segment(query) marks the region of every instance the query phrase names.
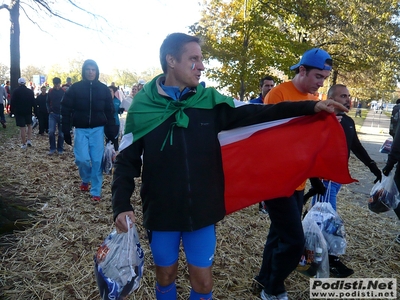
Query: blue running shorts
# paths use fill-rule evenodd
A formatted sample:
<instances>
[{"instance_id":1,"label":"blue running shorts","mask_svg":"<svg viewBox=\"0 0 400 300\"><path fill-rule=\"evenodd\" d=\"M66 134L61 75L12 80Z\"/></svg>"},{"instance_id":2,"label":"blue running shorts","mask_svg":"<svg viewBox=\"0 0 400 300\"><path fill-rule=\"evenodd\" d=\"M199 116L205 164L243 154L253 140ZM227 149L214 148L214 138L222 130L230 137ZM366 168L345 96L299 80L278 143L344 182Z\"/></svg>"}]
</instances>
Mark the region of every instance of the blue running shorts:
<instances>
[{"instance_id":1,"label":"blue running shorts","mask_svg":"<svg viewBox=\"0 0 400 300\"><path fill-rule=\"evenodd\" d=\"M165 267L170 266L176 263L179 256L179 249L181 238L186 258L188 263L194 266L203 268L211 266L213 262L216 245L216 239L215 226L211 225L192 232L166 231L148 231L148 236L154 262L158 266Z\"/></svg>"}]
</instances>

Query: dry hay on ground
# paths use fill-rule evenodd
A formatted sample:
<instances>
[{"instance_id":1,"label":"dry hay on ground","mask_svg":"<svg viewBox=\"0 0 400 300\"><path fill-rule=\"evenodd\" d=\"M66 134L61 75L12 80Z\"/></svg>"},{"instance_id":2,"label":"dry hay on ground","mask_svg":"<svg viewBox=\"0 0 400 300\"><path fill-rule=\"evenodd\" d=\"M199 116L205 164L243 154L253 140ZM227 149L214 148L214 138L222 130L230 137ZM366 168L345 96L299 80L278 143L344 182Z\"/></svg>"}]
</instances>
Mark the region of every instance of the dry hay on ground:
<instances>
[{"instance_id":1,"label":"dry hay on ground","mask_svg":"<svg viewBox=\"0 0 400 300\"><path fill-rule=\"evenodd\" d=\"M91 203L89 195L78 190L80 181L71 148L66 144L66 152L61 156L48 156L48 138L35 135L33 147L23 151L19 148L19 139L14 139L0 148L3 158L0 171L3 175L2 190L8 193L14 193L15 197L25 199L26 204L38 211L31 228L1 238L2 251L0 270L0 298L9 299L100 299L93 271L93 256L98 246L113 228L110 200L110 176L104 177L102 202L96 205ZM215 286L213 299L260 299L252 294L250 288L261 262L261 257L269 226L268 216L258 214L258 205L240 211L228 216L217 225L217 247L213 269ZM388 218L385 214L377 215L369 211L366 206L367 196L362 194L353 194L347 187L343 187L339 195L338 210L345 221L348 244L347 253L341 259L356 271L353 277L362 278L381 277L399 277L400 272L399 253L400 246L394 242L394 235L399 232L397 220ZM146 257L145 262L145 274L140 287L129 299L154 299L154 268L143 228L140 224L142 217L139 208L137 212L138 227ZM309 279L294 271L286 283L290 299L309 299ZM179 267L179 277L177 281L179 299L188 299L190 289L187 272L182 258ZM366 168L356 159L350 159L352 176L358 178L371 176ZM137 207L141 206L137 189L131 200Z\"/></svg>"}]
</instances>

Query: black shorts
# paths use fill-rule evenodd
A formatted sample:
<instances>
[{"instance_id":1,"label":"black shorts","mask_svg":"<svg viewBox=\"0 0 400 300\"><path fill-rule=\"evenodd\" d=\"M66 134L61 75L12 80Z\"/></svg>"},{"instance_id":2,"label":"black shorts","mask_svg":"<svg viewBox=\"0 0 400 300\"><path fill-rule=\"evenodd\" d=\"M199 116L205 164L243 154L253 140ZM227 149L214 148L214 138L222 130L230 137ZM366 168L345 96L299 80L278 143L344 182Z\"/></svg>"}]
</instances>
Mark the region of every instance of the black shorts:
<instances>
[{"instance_id":1,"label":"black shorts","mask_svg":"<svg viewBox=\"0 0 400 300\"><path fill-rule=\"evenodd\" d=\"M15 115L16 125L18 127L25 127L27 125L31 125L32 123L32 115L30 114L28 115Z\"/></svg>"}]
</instances>

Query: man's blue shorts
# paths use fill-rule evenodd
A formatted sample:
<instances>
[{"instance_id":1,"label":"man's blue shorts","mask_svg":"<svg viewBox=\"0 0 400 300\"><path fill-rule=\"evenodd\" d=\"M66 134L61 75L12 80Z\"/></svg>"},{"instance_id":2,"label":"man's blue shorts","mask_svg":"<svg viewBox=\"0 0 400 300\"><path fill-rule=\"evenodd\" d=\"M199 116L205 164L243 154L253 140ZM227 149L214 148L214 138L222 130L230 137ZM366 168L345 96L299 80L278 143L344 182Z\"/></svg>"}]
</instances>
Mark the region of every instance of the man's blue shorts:
<instances>
[{"instance_id":1,"label":"man's blue shorts","mask_svg":"<svg viewBox=\"0 0 400 300\"><path fill-rule=\"evenodd\" d=\"M215 226L211 225L195 231L189 232L167 231L148 231L148 236L154 262L157 266L166 267L170 266L176 263L178 259L181 238L186 258L188 263L194 266L206 268L212 265L216 246L216 239Z\"/></svg>"}]
</instances>

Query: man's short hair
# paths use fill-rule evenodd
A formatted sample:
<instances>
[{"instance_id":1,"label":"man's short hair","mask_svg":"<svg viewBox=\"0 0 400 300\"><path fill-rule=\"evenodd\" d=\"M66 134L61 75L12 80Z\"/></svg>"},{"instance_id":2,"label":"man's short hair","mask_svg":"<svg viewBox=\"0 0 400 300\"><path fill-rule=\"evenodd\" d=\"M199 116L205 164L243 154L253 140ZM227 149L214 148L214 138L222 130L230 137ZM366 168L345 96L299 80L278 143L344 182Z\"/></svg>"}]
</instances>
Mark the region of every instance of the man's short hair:
<instances>
[{"instance_id":1,"label":"man's short hair","mask_svg":"<svg viewBox=\"0 0 400 300\"><path fill-rule=\"evenodd\" d=\"M263 77L260 81L260 87L262 87L264 83L265 80L269 80L274 82L274 79L270 76L267 76Z\"/></svg>"},{"instance_id":2,"label":"man's short hair","mask_svg":"<svg viewBox=\"0 0 400 300\"><path fill-rule=\"evenodd\" d=\"M52 79L54 85L59 84L61 84L61 79L57 77L54 77L53 80Z\"/></svg>"},{"instance_id":3,"label":"man's short hair","mask_svg":"<svg viewBox=\"0 0 400 300\"><path fill-rule=\"evenodd\" d=\"M336 85L332 85L329 89L327 94L329 99L330 98L333 97L334 93L335 95L336 89L340 87L347 88L347 86L343 84L334 84Z\"/></svg>"},{"instance_id":4,"label":"man's short hair","mask_svg":"<svg viewBox=\"0 0 400 300\"><path fill-rule=\"evenodd\" d=\"M201 44L200 38L182 33L172 33L167 36L163 42L160 48L160 61L162 69L165 74L167 73L167 69L168 63L167 65L166 57L168 54L180 61L180 59L184 50L185 45L191 42L195 42Z\"/></svg>"},{"instance_id":5,"label":"man's short hair","mask_svg":"<svg viewBox=\"0 0 400 300\"><path fill-rule=\"evenodd\" d=\"M397 99L396 102L396 104L400 104L400 99Z\"/></svg>"}]
</instances>

